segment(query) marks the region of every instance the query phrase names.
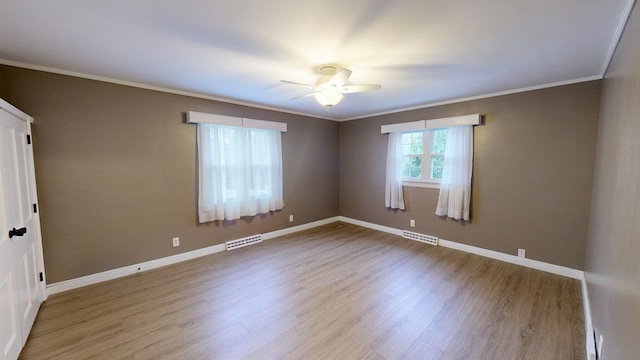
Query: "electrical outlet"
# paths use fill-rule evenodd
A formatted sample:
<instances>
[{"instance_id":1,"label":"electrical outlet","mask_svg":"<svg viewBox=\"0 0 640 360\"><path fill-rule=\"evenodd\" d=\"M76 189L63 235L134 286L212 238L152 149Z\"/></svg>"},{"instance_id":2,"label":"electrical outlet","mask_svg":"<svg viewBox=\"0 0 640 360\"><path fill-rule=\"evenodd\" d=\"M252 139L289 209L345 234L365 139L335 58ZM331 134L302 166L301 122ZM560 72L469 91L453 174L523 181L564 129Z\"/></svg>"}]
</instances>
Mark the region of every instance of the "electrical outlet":
<instances>
[{"instance_id":1,"label":"electrical outlet","mask_svg":"<svg viewBox=\"0 0 640 360\"><path fill-rule=\"evenodd\" d=\"M525 258L525 249L518 249L518 257Z\"/></svg>"},{"instance_id":2,"label":"electrical outlet","mask_svg":"<svg viewBox=\"0 0 640 360\"><path fill-rule=\"evenodd\" d=\"M289 222L293 222L294 220L294 219L293 215L289 215Z\"/></svg>"},{"instance_id":3,"label":"electrical outlet","mask_svg":"<svg viewBox=\"0 0 640 360\"><path fill-rule=\"evenodd\" d=\"M410 219L410 227L415 227L415 221L414 219Z\"/></svg>"},{"instance_id":4,"label":"electrical outlet","mask_svg":"<svg viewBox=\"0 0 640 360\"><path fill-rule=\"evenodd\" d=\"M181 244L180 243L179 237L176 237L172 238L172 241L173 247L177 247Z\"/></svg>"}]
</instances>

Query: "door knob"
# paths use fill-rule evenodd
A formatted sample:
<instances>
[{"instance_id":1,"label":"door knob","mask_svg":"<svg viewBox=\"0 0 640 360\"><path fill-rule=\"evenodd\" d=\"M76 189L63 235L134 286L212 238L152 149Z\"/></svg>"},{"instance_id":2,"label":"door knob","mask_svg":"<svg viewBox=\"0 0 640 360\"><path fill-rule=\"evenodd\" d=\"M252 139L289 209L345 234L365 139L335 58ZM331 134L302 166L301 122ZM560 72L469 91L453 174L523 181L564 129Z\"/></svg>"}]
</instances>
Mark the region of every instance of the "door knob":
<instances>
[{"instance_id":1,"label":"door knob","mask_svg":"<svg viewBox=\"0 0 640 360\"><path fill-rule=\"evenodd\" d=\"M15 228L15 227L11 230L9 230L9 238L11 238L14 236L22 236L27 233L27 228L25 227L18 229Z\"/></svg>"}]
</instances>

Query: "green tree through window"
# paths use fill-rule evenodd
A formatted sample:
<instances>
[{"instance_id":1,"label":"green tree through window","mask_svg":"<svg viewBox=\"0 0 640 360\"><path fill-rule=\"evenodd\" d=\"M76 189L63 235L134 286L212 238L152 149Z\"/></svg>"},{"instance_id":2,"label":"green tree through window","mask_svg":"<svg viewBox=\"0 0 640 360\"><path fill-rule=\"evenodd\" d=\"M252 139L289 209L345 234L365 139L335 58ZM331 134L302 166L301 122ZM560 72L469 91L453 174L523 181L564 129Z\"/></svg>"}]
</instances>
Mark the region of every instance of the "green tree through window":
<instances>
[{"instance_id":1,"label":"green tree through window","mask_svg":"<svg viewBox=\"0 0 640 360\"><path fill-rule=\"evenodd\" d=\"M407 132L402 134L402 149L404 159L402 169L404 178L412 181L437 182L442 178L442 172L444 161L444 152L446 147L447 129L436 129L427 131Z\"/></svg>"}]
</instances>

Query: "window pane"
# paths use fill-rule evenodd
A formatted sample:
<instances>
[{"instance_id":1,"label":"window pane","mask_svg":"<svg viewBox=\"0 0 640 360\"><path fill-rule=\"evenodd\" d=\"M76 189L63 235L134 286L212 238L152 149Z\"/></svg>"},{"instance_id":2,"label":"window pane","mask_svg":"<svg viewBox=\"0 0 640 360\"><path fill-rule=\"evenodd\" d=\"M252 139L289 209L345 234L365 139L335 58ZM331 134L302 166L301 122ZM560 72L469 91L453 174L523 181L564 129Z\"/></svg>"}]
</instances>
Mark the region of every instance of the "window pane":
<instances>
[{"instance_id":1,"label":"window pane","mask_svg":"<svg viewBox=\"0 0 640 360\"><path fill-rule=\"evenodd\" d=\"M403 177L410 178L421 178L421 166L422 160L420 156L405 156L402 168L403 170Z\"/></svg>"},{"instance_id":2,"label":"window pane","mask_svg":"<svg viewBox=\"0 0 640 360\"><path fill-rule=\"evenodd\" d=\"M411 143L412 133L402 133L401 142L403 145L407 145Z\"/></svg>"},{"instance_id":3,"label":"window pane","mask_svg":"<svg viewBox=\"0 0 640 360\"><path fill-rule=\"evenodd\" d=\"M447 130L445 129L434 130L433 142L434 140L433 147L433 153L439 154L443 154L446 146Z\"/></svg>"},{"instance_id":4,"label":"window pane","mask_svg":"<svg viewBox=\"0 0 640 360\"><path fill-rule=\"evenodd\" d=\"M407 178L410 177L411 173L411 169L410 165L406 162L402 164L402 173L403 177Z\"/></svg>"},{"instance_id":5,"label":"window pane","mask_svg":"<svg viewBox=\"0 0 640 360\"><path fill-rule=\"evenodd\" d=\"M423 154L423 146L422 139L420 139L420 140L411 144L411 153L414 154Z\"/></svg>"},{"instance_id":6,"label":"window pane","mask_svg":"<svg viewBox=\"0 0 640 360\"><path fill-rule=\"evenodd\" d=\"M265 213L282 208L282 165L280 132L275 131L221 126L206 124L198 124L198 141L200 145L198 153L201 191L198 200L199 222L227 219L236 219L242 216L253 216L256 212Z\"/></svg>"},{"instance_id":7,"label":"window pane","mask_svg":"<svg viewBox=\"0 0 640 360\"><path fill-rule=\"evenodd\" d=\"M442 173L444 161L444 155L432 155L431 158L431 178L434 179L442 179Z\"/></svg>"},{"instance_id":8,"label":"window pane","mask_svg":"<svg viewBox=\"0 0 640 360\"><path fill-rule=\"evenodd\" d=\"M411 132L407 133L402 133L402 148L403 154L414 154L419 155L423 154L423 132Z\"/></svg>"},{"instance_id":9,"label":"window pane","mask_svg":"<svg viewBox=\"0 0 640 360\"><path fill-rule=\"evenodd\" d=\"M411 154L411 144L402 144L402 153L403 155L407 154Z\"/></svg>"}]
</instances>

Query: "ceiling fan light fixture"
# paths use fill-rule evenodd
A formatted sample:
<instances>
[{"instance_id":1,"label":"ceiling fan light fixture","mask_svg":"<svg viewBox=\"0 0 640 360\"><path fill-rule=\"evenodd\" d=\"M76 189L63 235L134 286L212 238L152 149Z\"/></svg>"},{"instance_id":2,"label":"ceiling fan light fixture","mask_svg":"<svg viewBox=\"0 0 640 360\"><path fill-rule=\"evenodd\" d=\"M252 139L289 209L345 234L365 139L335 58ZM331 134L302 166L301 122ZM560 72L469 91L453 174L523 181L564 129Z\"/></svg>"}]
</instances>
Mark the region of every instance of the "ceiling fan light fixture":
<instances>
[{"instance_id":1,"label":"ceiling fan light fixture","mask_svg":"<svg viewBox=\"0 0 640 360\"><path fill-rule=\"evenodd\" d=\"M353 85L355 84L345 85L352 73L352 71L334 64L329 64L316 67L315 71L319 75L316 80L315 85L301 83L285 80L281 80L281 82L301 86L312 90L312 92L302 96L292 98L297 99L305 97L314 96L317 102L328 110L334 106L341 102L344 97L344 94L371 91L380 89L381 85Z\"/></svg>"},{"instance_id":2,"label":"ceiling fan light fixture","mask_svg":"<svg viewBox=\"0 0 640 360\"><path fill-rule=\"evenodd\" d=\"M344 97L344 95L337 91L322 91L324 92L319 92L314 95L315 98L318 103L327 108L331 108L340 102Z\"/></svg>"}]
</instances>

